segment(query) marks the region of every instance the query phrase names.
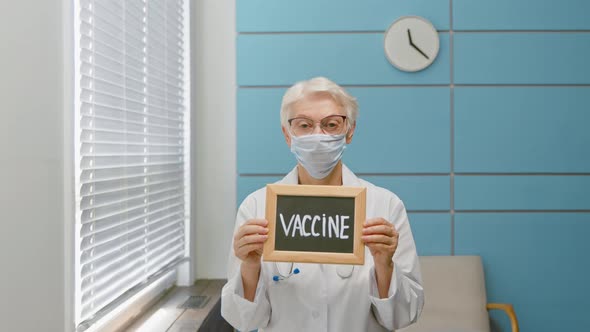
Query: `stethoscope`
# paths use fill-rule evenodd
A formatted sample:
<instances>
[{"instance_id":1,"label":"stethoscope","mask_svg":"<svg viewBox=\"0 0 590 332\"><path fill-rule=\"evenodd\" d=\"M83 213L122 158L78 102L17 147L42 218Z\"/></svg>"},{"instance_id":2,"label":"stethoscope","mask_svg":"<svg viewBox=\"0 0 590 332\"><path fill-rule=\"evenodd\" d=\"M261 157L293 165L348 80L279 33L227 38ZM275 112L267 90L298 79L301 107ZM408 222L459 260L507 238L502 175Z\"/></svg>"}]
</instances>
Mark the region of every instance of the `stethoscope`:
<instances>
[{"instance_id":1,"label":"stethoscope","mask_svg":"<svg viewBox=\"0 0 590 332\"><path fill-rule=\"evenodd\" d=\"M276 282L288 279L292 276L300 273L299 268L294 268L294 263L290 263L289 272L285 274L281 272L279 265L275 262L274 264L277 272L277 274L273 276L272 280ZM345 265L340 265L336 267L337 275L342 279L346 279L351 277L354 271L355 266Z\"/></svg>"}]
</instances>

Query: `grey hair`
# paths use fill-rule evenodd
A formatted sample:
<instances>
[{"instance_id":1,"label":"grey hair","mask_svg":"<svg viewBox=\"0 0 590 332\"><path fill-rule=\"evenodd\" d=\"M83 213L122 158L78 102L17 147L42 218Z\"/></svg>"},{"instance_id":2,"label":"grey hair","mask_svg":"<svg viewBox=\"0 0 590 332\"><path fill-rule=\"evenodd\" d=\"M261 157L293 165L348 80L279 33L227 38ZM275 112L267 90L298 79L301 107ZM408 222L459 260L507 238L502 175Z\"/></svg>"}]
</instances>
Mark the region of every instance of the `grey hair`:
<instances>
[{"instance_id":1,"label":"grey hair","mask_svg":"<svg viewBox=\"0 0 590 332\"><path fill-rule=\"evenodd\" d=\"M288 116L292 105L310 95L317 94L323 94L325 93L331 96L337 104L345 109L347 116L349 129L355 124L358 114L358 104L355 98L352 96L340 86L332 81L324 77L316 77L305 81L298 82L289 88L285 93L282 100L280 115L281 125L288 129Z\"/></svg>"}]
</instances>

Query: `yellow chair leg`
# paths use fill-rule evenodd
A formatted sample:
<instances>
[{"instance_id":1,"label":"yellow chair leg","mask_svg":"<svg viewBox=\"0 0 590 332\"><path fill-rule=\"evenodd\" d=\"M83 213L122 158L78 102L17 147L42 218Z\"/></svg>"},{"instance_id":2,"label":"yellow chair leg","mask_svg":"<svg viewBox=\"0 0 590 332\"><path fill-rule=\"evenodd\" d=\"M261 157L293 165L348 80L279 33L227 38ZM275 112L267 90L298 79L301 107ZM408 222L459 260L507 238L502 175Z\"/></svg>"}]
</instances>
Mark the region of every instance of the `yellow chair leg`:
<instances>
[{"instance_id":1,"label":"yellow chair leg","mask_svg":"<svg viewBox=\"0 0 590 332\"><path fill-rule=\"evenodd\" d=\"M511 304L489 303L486 307L487 310L501 310L505 312L508 316L510 320L512 329L512 332L519 332L519 330L518 321L513 307Z\"/></svg>"}]
</instances>

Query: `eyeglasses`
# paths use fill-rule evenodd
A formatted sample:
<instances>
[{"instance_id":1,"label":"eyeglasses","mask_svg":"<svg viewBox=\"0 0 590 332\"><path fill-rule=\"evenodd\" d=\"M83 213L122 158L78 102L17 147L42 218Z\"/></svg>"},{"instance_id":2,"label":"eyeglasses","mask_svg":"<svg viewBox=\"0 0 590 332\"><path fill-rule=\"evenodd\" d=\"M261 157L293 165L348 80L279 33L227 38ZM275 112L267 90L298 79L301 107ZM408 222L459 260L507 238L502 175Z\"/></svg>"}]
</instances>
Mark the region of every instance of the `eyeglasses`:
<instances>
[{"instance_id":1,"label":"eyeglasses","mask_svg":"<svg viewBox=\"0 0 590 332\"><path fill-rule=\"evenodd\" d=\"M347 116L339 115L332 115L324 118L319 121L320 128L325 134L336 135L344 133L346 130L346 122ZM296 136L303 136L312 134L314 132L315 126L316 121L308 118L302 117L297 117L288 120L289 125L291 133Z\"/></svg>"}]
</instances>

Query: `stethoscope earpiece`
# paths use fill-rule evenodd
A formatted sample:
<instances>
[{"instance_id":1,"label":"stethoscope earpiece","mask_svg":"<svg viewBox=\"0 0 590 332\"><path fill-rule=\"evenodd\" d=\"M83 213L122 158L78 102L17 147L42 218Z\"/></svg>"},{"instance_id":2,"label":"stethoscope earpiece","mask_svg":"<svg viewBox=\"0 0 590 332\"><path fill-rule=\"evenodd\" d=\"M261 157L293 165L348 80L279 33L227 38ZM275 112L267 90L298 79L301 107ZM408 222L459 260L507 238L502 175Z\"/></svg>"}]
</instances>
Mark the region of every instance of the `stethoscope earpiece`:
<instances>
[{"instance_id":1,"label":"stethoscope earpiece","mask_svg":"<svg viewBox=\"0 0 590 332\"><path fill-rule=\"evenodd\" d=\"M278 267L278 265L276 266L277 268L278 275L274 275L272 279L276 282L290 278L293 275L299 274L300 272L301 271L297 268L294 268L293 270L293 264L291 264L291 268L289 273L286 276L281 273Z\"/></svg>"}]
</instances>

